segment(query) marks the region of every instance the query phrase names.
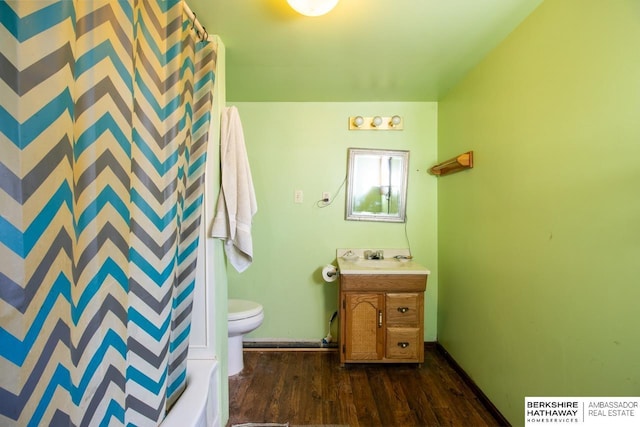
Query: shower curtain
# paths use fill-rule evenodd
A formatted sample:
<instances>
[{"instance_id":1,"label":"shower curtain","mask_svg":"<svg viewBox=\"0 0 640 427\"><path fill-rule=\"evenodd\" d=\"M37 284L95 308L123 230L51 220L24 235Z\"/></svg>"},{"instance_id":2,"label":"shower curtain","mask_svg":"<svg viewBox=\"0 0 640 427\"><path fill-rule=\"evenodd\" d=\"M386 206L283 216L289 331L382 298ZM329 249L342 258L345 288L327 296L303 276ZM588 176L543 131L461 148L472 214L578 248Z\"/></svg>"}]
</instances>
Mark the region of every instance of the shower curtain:
<instances>
[{"instance_id":1,"label":"shower curtain","mask_svg":"<svg viewBox=\"0 0 640 427\"><path fill-rule=\"evenodd\" d=\"M1 1L0 8L0 425L53 425L57 426L112 425L157 425L184 388L207 144L216 54L212 43L200 42L179 1L67 1Z\"/></svg>"}]
</instances>

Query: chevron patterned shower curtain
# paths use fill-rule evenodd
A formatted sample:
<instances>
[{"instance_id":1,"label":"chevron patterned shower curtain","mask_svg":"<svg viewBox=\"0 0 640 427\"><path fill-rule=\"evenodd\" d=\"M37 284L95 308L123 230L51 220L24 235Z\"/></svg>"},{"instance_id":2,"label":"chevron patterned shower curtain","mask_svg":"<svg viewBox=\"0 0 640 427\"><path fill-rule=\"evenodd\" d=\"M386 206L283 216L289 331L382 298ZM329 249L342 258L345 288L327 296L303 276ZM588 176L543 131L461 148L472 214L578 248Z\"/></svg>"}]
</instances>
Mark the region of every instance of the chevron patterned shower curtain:
<instances>
[{"instance_id":1,"label":"chevron patterned shower curtain","mask_svg":"<svg viewBox=\"0 0 640 427\"><path fill-rule=\"evenodd\" d=\"M184 387L207 143L216 53L213 44L199 41L179 1L0 1L0 425L40 426L157 425Z\"/></svg>"}]
</instances>

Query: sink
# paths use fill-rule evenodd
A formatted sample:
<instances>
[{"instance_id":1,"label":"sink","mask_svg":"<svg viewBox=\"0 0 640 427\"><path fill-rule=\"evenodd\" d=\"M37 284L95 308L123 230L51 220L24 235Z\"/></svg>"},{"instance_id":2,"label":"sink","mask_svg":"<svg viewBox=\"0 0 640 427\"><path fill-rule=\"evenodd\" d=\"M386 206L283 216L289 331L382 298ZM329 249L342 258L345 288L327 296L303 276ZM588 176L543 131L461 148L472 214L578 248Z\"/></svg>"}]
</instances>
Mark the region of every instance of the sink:
<instances>
[{"instance_id":1,"label":"sink","mask_svg":"<svg viewBox=\"0 0 640 427\"><path fill-rule=\"evenodd\" d=\"M363 259L364 249L338 249L337 253L338 267L341 274L428 274L431 272L425 267L413 260L399 259L393 258L398 255L403 256L410 256L409 249L383 249L386 258L379 260ZM343 254L351 255L344 258ZM352 255L357 254L357 258Z\"/></svg>"}]
</instances>

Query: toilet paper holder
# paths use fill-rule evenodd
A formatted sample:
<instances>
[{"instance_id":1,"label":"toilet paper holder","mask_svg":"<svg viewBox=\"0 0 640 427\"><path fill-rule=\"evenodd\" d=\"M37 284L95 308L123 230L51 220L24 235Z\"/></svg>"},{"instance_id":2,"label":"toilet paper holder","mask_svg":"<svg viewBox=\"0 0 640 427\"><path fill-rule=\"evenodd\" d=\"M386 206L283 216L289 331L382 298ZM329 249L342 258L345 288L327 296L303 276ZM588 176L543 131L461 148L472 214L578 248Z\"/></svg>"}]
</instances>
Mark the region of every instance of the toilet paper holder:
<instances>
[{"instance_id":1,"label":"toilet paper holder","mask_svg":"<svg viewBox=\"0 0 640 427\"><path fill-rule=\"evenodd\" d=\"M322 270L322 275L323 279L327 282L332 282L336 280L337 280L339 273L338 268L331 264L327 264Z\"/></svg>"}]
</instances>

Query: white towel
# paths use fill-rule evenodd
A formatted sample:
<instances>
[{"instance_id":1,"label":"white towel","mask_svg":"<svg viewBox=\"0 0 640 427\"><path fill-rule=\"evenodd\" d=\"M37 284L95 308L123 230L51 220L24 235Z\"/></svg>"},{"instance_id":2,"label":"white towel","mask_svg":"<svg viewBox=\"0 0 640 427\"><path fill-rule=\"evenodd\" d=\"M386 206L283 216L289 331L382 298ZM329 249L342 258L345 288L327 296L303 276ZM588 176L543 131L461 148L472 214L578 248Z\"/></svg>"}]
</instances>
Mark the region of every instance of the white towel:
<instances>
[{"instance_id":1,"label":"white towel","mask_svg":"<svg viewBox=\"0 0 640 427\"><path fill-rule=\"evenodd\" d=\"M253 260L253 248L251 230L252 218L257 211L257 204L244 139L242 127L237 108L232 106L224 109L221 120L221 186L216 211L211 230L211 237L223 239L228 261L238 272L242 272L250 266Z\"/></svg>"}]
</instances>

